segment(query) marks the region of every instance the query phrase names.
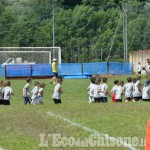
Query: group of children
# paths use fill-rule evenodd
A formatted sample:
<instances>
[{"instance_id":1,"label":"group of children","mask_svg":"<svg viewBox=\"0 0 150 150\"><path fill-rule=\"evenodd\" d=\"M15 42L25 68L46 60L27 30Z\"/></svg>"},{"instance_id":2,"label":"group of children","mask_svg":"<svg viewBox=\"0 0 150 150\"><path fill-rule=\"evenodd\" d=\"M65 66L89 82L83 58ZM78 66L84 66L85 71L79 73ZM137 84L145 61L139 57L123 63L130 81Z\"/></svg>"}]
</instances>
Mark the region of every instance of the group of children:
<instances>
[{"instance_id":1,"label":"group of children","mask_svg":"<svg viewBox=\"0 0 150 150\"><path fill-rule=\"evenodd\" d=\"M39 83L37 80L34 84L34 87L31 92L32 96L30 98L30 88L29 90L30 85L32 82L33 81L29 78L26 80L27 82L23 89L23 93L24 103L25 105L29 103L30 104L35 104L33 105L40 104L44 104L43 99L44 93L44 89L46 85L45 83Z\"/></svg>"},{"instance_id":2,"label":"group of children","mask_svg":"<svg viewBox=\"0 0 150 150\"><path fill-rule=\"evenodd\" d=\"M30 98L30 92L29 87L32 81L30 78L26 80L28 81L27 82L23 89L24 104L26 105L27 103L36 105L37 104L44 104L43 98L44 94L44 89L46 85L45 83L40 83L37 81L33 84L35 85L31 92L32 96ZM57 104L61 103L61 98L62 90L61 86L62 82L63 81L61 77L57 77L57 83L54 88L54 92L52 97L53 99L55 104Z\"/></svg>"},{"instance_id":3,"label":"group of children","mask_svg":"<svg viewBox=\"0 0 150 150\"><path fill-rule=\"evenodd\" d=\"M150 101L150 80L146 80L146 81L143 86L141 83L141 76L137 76L137 78L133 78L129 77L127 79L127 83L125 84L124 85L124 81L115 80L114 83L114 85L111 90L111 95L108 91L107 78L105 77L101 79L101 78L99 77L91 77L91 83L87 89L88 91L89 99L89 103L96 102L108 102L108 97L107 99L108 94L111 98L113 103L114 102L122 102L123 96L124 94L125 96L126 102L133 101L133 102L138 101L142 101L140 100L146 101ZM101 83L101 80L102 80L103 83Z\"/></svg>"},{"instance_id":4,"label":"group of children","mask_svg":"<svg viewBox=\"0 0 150 150\"><path fill-rule=\"evenodd\" d=\"M34 84L34 88L30 91L30 84L32 83L32 79L30 78L29 78L25 80L27 82L23 88L23 95L24 103L25 105L30 104L36 105L37 104L44 104L44 100L43 102L44 96L44 89L46 85L45 83L39 83L37 80ZM10 96L15 94L13 92L13 91L11 87L11 83L12 82L8 81L4 84L2 80L0 80L0 104L3 105L10 105ZM61 103L61 98L62 90L61 86L62 82L63 81L61 77L57 77L57 83L54 88L54 92L52 97L54 101L55 104L57 104Z\"/></svg>"},{"instance_id":5,"label":"group of children","mask_svg":"<svg viewBox=\"0 0 150 150\"><path fill-rule=\"evenodd\" d=\"M146 101L150 101L150 80L146 80L146 81L142 86L141 81L141 76L137 76L136 78L127 77L127 82L125 85L123 81L116 80L114 81L114 85L111 90L111 93L109 93L108 88L107 82L108 80L106 77L102 78L93 76L92 78L91 76L91 82L88 88L87 87L89 98L89 103L96 102L108 102L108 97L107 99L108 94L111 98L113 103L114 102L122 102L123 96L124 94L125 96L126 102L133 101L142 101L140 100ZM37 80L34 84L35 86L31 91L31 93L29 88L31 83L32 83L32 80L33 79L29 78L25 81L27 82L23 88L23 97L25 106L27 103L35 105L38 104L44 104L44 89L46 85L45 83L39 83ZM10 105L10 95L14 95L13 90L12 90L10 81L8 81L4 84L2 80L0 80L0 104L9 105ZM58 77L57 78L57 83L54 88L54 92L52 97L54 101L55 105L61 103L61 95L63 92L61 86L63 80L60 76ZM102 81L104 83L101 83L101 79Z\"/></svg>"}]
</instances>

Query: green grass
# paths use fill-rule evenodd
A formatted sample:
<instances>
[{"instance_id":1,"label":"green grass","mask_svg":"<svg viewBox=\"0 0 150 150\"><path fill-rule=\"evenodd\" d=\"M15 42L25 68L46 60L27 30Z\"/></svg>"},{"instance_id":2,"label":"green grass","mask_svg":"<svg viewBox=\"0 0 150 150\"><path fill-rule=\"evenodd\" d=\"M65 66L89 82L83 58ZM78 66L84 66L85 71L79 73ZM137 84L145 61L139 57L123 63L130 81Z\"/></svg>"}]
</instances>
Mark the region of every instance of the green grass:
<instances>
[{"instance_id":1,"label":"green grass","mask_svg":"<svg viewBox=\"0 0 150 150\"><path fill-rule=\"evenodd\" d=\"M39 134L46 134L46 136L51 133L58 133L62 136L73 137L76 139L80 138L83 139L88 138L91 133L82 129L78 127L72 126L68 123L56 117L48 116L47 112L51 111L57 115L59 115L69 119L72 121L77 122L92 129L99 131L100 133L104 133L114 137L132 137L145 138L147 121L149 119L150 109L150 103L141 102L133 103L125 103L123 100L123 103L112 103L109 97L109 103L105 104L99 103L88 104L88 97L86 89L90 83L90 79L64 79L62 87L63 91L62 98L62 104L56 106L53 102L52 97L54 85L50 85L48 79L43 80L39 79L38 81L47 83L45 90L44 105L30 105L24 106L23 102L22 93L22 89L25 84L25 80L11 80L13 90L15 95L11 97L11 106L0 106L0 145L6 150L36 150L67 149L65 150L74 149L97 149L124 150L128 148L121 147L105 148L107 147L101 148L97 147L93 148L75 148L77 147L72 148L68 147L64 148L51 148L52 138L48 138L48 147L39 147L40 142L40 138ZM113 82L114 78L108 79L109 89L113 86ZM114 77L120 80L126 80L125 77ZM30 90L33 88L34 82L37 80L33 80ZM142 150L144 148L137 148Z\"/></svg>"}]
</instances>

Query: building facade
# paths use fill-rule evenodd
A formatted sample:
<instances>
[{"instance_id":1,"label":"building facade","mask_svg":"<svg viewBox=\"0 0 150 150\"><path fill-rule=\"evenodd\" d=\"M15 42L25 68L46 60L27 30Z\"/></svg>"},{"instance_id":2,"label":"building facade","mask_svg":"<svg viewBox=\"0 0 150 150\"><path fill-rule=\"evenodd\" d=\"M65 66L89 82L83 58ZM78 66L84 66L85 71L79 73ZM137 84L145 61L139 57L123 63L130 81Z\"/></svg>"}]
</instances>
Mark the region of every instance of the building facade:
<instances>
[{"instance_id":1,"label":"building facade","mask_svg":"<svg viewBox=\"0 0 150 150\"><path fill-rule=\"evenodd\" d=\"M141 50L137 51L133 51L129 53L129 63L132 63L133 65L133 71L137 73L137 69L138 63L139 61L141 63L142 67L145 67L146 60L149 59L150 59L150 50ZM145 74L145 72L143 69L142 74Z\"/></svg>"}]
</instances>

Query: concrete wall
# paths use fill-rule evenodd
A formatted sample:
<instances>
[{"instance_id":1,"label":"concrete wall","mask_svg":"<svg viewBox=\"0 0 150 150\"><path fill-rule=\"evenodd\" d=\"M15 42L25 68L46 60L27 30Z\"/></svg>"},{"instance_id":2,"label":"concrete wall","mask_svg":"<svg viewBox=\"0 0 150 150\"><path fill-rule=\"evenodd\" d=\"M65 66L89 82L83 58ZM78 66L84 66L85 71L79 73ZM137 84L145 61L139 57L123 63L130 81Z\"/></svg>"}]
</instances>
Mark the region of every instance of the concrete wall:
<instances>
[{"instance_id":1,"label":"concrete wall","mask_svg":"<svg viewBox=\"0 0 150 150\"><path fill-rule=\"evenodd\" d=\"M141 50L137 51L133 51L129 53L129 63L132 63L133 65L133 71L136 72L137 72L137 68L138 62L140 62L143 68L144 66L145 68L146 59L150 59L150 50ZM142 74L145 74L145 71L142 71Z\"/></svg>"}]
</instances>

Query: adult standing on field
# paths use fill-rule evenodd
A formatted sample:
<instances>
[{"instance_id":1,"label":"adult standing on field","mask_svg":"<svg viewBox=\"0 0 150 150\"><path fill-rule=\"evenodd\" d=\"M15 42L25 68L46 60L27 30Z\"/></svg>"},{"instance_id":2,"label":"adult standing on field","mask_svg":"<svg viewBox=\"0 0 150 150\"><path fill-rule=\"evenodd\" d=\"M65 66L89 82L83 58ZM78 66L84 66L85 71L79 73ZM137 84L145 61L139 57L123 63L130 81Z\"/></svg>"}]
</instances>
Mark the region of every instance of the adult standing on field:
<instances>
[{"instance_id":1,"label":"adult standing on field","mask_svg":"<svg viewBox=\"0 0 150 150\"><path fill-rule=\"evenodd\" d=\"M137 71L138 74L141 75L142 67L140 62L138 62Z\"/></svg>"},{"instance_id":2,"label":"adult standing on field","mask_svg":"<svg viewBox=\"0 0 150 150\"><path fill-rule=\"evenodd\" d=\"M145 65L145 70L147 78L149 75L149 69L150 65L149 67L150 62L148 58Z\"/></svg>"},{"instance_id":3,"label":"adult standing on field","mask_svg":"<svg viewBox=\"0 0 150 150\"><path fill-rule=\"evenodd\" d=\"M53 58L52 67L52 71L54 75L52 79L51 78L50 83L51 85L54 79L54 84L56 84L56 79L58 76L58 68L57 59L55 58Z\"/></svg>"}]
</instances>

